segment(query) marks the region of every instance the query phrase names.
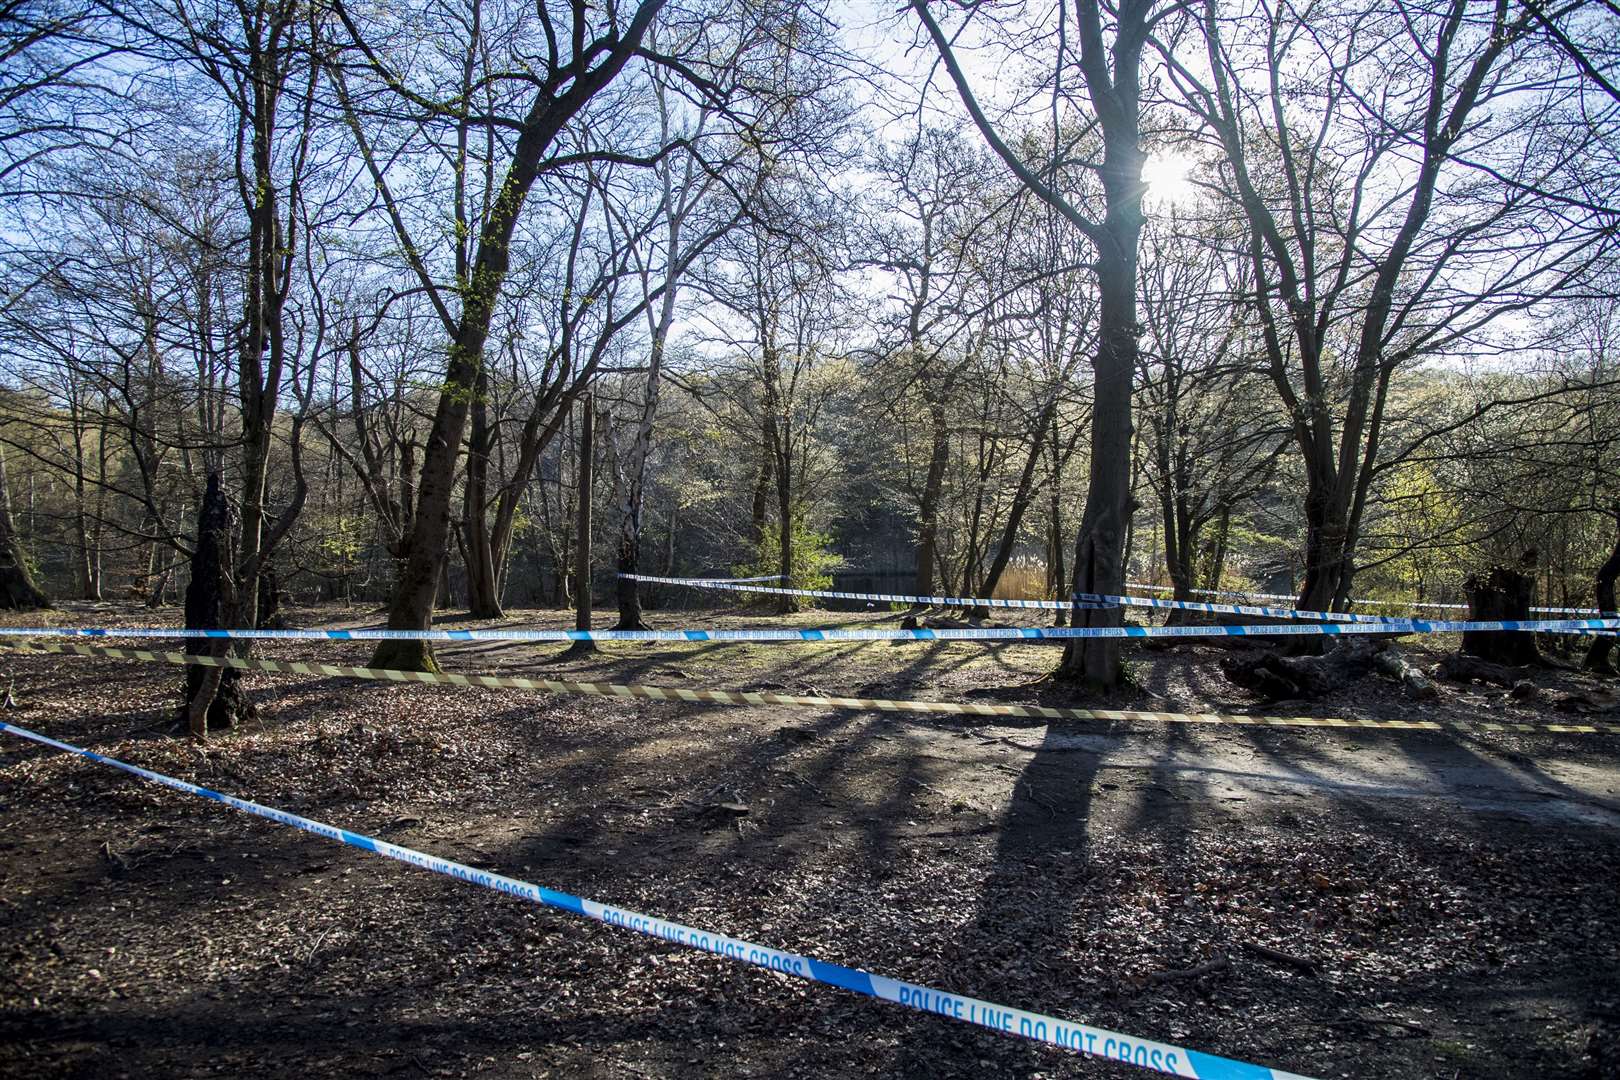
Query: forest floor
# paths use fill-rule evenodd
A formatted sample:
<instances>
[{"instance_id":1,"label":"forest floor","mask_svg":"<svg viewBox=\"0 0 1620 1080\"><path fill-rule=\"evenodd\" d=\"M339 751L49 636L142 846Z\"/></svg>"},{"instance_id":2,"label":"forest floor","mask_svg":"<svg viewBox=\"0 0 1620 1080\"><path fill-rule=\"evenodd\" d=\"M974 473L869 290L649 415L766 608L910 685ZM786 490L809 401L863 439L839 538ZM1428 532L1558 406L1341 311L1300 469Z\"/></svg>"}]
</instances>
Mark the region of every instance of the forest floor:
<instances>
[{"instance_id":1,"label":"forest floor","mask_svg":"<svg viewBox=\"0 0 1620 1080\"><path fill-rule=\"evenodd\" d=\"M619 644L564 658L563 647L478 644L442 648L446 668L701 688L1457 722L1459 731L1420 732L1018 720L684 704L257 673L246 677L262 717L203 746L172 734L180 669L109 659L0 653L17 699L6 720L158 771L539 884L873 972L1317 1077L1620 1078L1620 736L1483 733L1465 726L1484 717L1538 724L1592 719L1476 685L1443 684L1438 701L1420 702L1378 677L1326 701L1266 705L1224 679L1213 646L1127 647L1136 685L1109 700L1083 699L1045 680L1059 653L1043 643ZM673 946L406 867L9 737L0 740L0 1074L8 1077L850 1077L1120 1077L1146 1074ZM729 608L652 616L658 625L892 625L892 613L768 615ZM179 613L85 604L5 623L130 626L177 620ZM364 664L363 643L262 642L256 656ZM373 608L289 610L293 626L378 626ZM1618 714L1593 679L1549 669L1536 681ZM446 616L442 626L564 626L566 612L516 612L499 625ZM1407 641L1408 657L1430 663L1454 640Z\"/></svg>"}]
</instances>

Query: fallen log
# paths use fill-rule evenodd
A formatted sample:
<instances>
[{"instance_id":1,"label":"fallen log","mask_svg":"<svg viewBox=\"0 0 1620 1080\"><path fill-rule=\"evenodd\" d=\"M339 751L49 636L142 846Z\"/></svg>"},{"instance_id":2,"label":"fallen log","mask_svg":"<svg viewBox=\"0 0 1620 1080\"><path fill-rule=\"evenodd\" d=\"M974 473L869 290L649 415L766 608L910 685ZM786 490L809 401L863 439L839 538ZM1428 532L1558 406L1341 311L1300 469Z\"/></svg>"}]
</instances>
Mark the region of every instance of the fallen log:
<instances>
[{"instance_id":1,"label":"fallen log","mask_svg":"<svg viewBox=\"0 0 1620 1080\"><path fill-rule=\"evenodd\" d=\"M1427 677L1396 648L1386 648L1374 656L1374 666L1381 673L1395 680L1415 696L1421 699L1429 699L1438 696L1438 689L1431 680Z\"/></svg>"},{"instance_id":2,"label":"fallen log","mask_svg":"<svg viewBox=\"0 0 1620 1080\"><path fill-rule=\"evenodd\" d=\"M1465 683L1478 681L1510 690L1530 674L1528 667L1514 667L1459 653L1446 655L1435 667L1434 671L1437 676L1446 680Z\"/></svg>"},{"instance_id":3,"label":"fallen log","mask_svg":"<svg viewBox=\"0 0 1620 1080\"><path fill-rule=\"evenodd\" d=\"M1315 698L1327 695L1371 673L1382 643L1359 639L1338 639L1334 646L1320 655L1291 656L1274 653L1222 659L1220 667L1230 680L1273 701L1297 698Z\"/></svg>"}]
</instances>

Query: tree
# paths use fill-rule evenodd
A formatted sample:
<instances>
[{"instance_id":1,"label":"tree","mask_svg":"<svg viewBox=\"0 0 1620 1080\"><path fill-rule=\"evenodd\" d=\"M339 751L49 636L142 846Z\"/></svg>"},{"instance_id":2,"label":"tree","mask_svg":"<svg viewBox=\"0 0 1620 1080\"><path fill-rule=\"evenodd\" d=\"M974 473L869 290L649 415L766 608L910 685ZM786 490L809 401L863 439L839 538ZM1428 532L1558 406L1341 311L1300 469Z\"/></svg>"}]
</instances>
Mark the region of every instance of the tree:
<instances>
[{"instance_id":1,"label":"tree","mask_svg":"<svg viewBox=\"0 0 1620 1080\"><path fill-rule=\"evenodd\" d=\"M1534 15L1500 0L1482 6L1459 0L1433 10L1400 2L1374 12L1329 4L1231 14L1206 0L1199 28L1207 65L1198 72L1175 52L1179 37L1158 44L1176 86L1223 153L1219 185L1242 221L1254 278L1250 297L1265 347L1269 378L1289 417L1305 470L1306 572L1298 603L1305 610L1342 610L1349 596L1355 553L1374 479L1391 461L1381 441L1393 380L1419 359L1454 348L1483 348L1491 323L1561 289L1587 272L1606 245L1604 215L1582 196L1584 150L1601 140L1600 129L1578 118L1575 75L1538 52Z\"/></svg>"},{"instance_id":2,"label":"tree","mask_svg":"<svg viewBox=\"0 0 1620 1080\"><path fill-rule=\"evenodd\" d=\"M1069 15L1065 4L1056 6L1058 52L1048 63L1053 110L1075 106L1064 79L1077 66L1087 120L1078 130L1101 135L1101 162L1091 167L1100 183L1104 209L1100 215L1084 210L1082 202L1064 189L1064 175L1072 170L1076 136L1055 130L1047 159L1033 165L1006 140L977 100L949 37L924 0L912 0L911 6L928 33L966 109L989 145L1029 190L1051 205L1087 238L1096 253L1099 298L1098 345L1092 364L1094 380L1089 486L1075 551L1074 581L1076 592L1121 594L1125 587L1124 541L1133 507L1130 495L1131 399L1138 352L1136 299L1138 243L1143 221L1141 106L1142 53L1153 25L1155 0L1123 0L1107 12L1098 0L1076 0L1075 17L1079 54L1071 56L1066 45ZM1118 685L1121 675L1117 638L1079 638L1069 642L1058 675L1104 688ZM1119 608L1074 608L1071 621L1075 627L1119 626ZM1113 15L1113 25L1105 28L1105 15Z\"/></svg>"},{"instance_id":3,"label":"tree","mask_svg":"<svg viewBox=\"0 0 1620 1080\"><path fill-rule=\"evenodd\" d=\"M839 341L846 301L836 280L838 219L830 198L817 199L800 187L790 205L780 192L745 225L729 234L701 285L719 308L708 320L716 343L728 352L728 371L711 385L722 392L735 417L756 433L759 465L753 489L753 554L762 560L769 551L784 585L792 585L802 565L798 558L800 542L806 535L807 497L821 488L834 467L819 442L831 403L847 388L847 366ZM777 611L787 613L798 609L793 596L777 597ZM776 532L768 537L764 529L774 510ZM704 407L720 408L700 395Z\"/></svg>"},{"instance_id":4,"label":"tree","mask_svg":"<svg viewBox=\"0 0 1620 1080\"><path fill-rule=\"evenodd\" d=\"M12 519L10 491L7 480L4 454L0 451L0 607L12 610L29 610L51 607L50 602L34 582L27 555L23 550Z\"/></svg>"},{"instance_id":5,"label":"tree","mask_svg":"<svg viewBox=\"0 0 1620 1080\"><path fill-rule=\"evenodd\" d=\"M420 111L426 121L451 124L457 149L454 189L454 288L448 287L434 274L427 251L407 222L393 178L364 128L356 96L347 88L348 75L333 69L349 127L412 273L431 302L448 339L448 358L440 396L424 451L410 533L403 539L404 559L389 610L389 629L427 630L447 550L455 469L484 363L485 345L511 262L512 243L528 196L541 172L558 164L547 157L563 128L616 79L637 52L665 0L643 0L623 17L615 4L603 10L576 4L570 11L571 24L559 29L548 5L537 8L538 29L547 45L543 57L526 56L507 70L493 64L478 77L482 88L508 81L531 91L527 106L515 115L488 111L489 94L472 95L471 67L486 57L474 7L460 81L444 101L433 89L419 90L376 48L341 2L336 10L363 65L406 108ZM479 134L492 146L484 166L491 176L497 167L493 147L497 134L512 136L500 182L488 185L481 205L468 204L469 140ZM380 641L371 666L412 670L437 670L428 641Z\"/></svg>"},{"instance_id":6,"label":"tree","mask_svg":"<svg viewBox=\"0 0 1620 1080\"><path fill-rule=\"evenodd\" d=\"M969 374L981 340L988 331L989 307L981 287L983 269L1010 254L1005 244L995 251L997 213L1008 200L1008 193L991 189L985 163L954 130L928 129L875 156L872 166L889 197L879 196L872 209L882 217L867 229L868 261L893 278L892 324L878 348L874 387L880 407L891 415L919 405L926 418L926 464L920 483L910 482L916 517L914 593L932 596L940 557L941 506L951 455L953 412L960 383Z\"/></svg>"},{"instance_id":7,"label":"tree","mask_svg":"<svg viewBox=\"0 0 1620 1080\"><path fill-rule=\"evenodd\" d=\"M1247 289L1240 270L1218 236L1200 235L1198 219L1173 210L1147 230L1140 289L1145 339L1140 358L1139 414L1143 417L1143 475L1158 504L1163 533L1165 560L1176 601L1192 601L1196 589L1220 586L1199 573L1200 561L1212 569L1223 564L1219 552L1234 512L1266 486L1286 445L1287 426L1282 418L1254 406L1266 389L1255 370L1256 333L1235 305ZM1202 559L1205 531L1213 523L1219 527L1209 558ZM1185 613L1174 611L1171 622L1181 621Z\"/></svg>"}]
</instances>

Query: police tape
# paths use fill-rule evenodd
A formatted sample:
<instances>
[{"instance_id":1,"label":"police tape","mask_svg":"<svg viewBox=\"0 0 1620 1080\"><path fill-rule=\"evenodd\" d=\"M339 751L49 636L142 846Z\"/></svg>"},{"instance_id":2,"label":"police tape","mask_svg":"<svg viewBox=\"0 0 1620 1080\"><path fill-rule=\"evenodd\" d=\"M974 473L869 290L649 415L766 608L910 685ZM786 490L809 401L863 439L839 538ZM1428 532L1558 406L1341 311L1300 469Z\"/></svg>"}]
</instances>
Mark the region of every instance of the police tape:
<instances>
[{"instance_id":1,"label":"police tape","mask_svg":"<svg viewBox=\"0 0 1620 1080\"><path fill-rule=\"evenodd\" d=\"M783 580L784 576L780 574L768 574L756 576L739 578L699 578L691 580L712 581L724 581L745 583ZM633 577L633 575L619 575L625 577Z\"/></svg>"},{"instance_id":2,"label":"police tape","mask_svg":"<svg viewBox=\"0 0 1620 1080\"><path fill-rule=\"evenodd\" d=\"M1076 593L1073 601L1008 599L851 592L768 587L752 584L753 579L726 580L621 574L622 579L708 589L776 595L925 604L959 607L993 607L1052 610L1069 610L1076 607L1105 606L1126 606L1191 610L1209 613L1225 613L1301 620L1382 623L1391 621L1389 617L1363 614L1303 611L1287 608L1233 605L1095 593Z\"/></svg>"},{"instance_id":3,"label":"police tape","mask_svg":"<svg viewBox=\"0 0 1620 1080\"><path fill-rule=\"evenodd\" d=\"M963 703L785 694L752 691L702 690L634 684L598 683L523 677L406 671L314 663L72 645L0 645L0 649L34 654L61 654L281 673L355 678L376 681L539 691L563 694L750 707L760 706L1059 720L1150 722L1181 724L1448 732L1504 732L1564 734L1620 734L1620 724L1528 724L1477 720L1465 726L1421 721L1116 710L1007 704Z\"/></svg>"},{"instance_id":4,"label":"police tape","mask_svg":"<svg viewBox=\"0 0 1620 1080\"><path fill-rule=\"evenodd\" d=\"M1051 1016L1008 1007L891 978L616 907L485 870L216 791L112 758L2 721L0 731L105 765L172 789L442 875L650 937L775 972L841 988L925 1012L1094 1057L1123 1062L1170 1075L1218 1080L1309 1080L1301 1076Z\"/></svg>"},{"instance_id":5,"label":"police tape","mask_svg":"<svg viewBox=\"0 0 1620 1080\"><path fill-rule=\"evenodd\" d=\"M1068 610L1077 605L1068 601L1007 599L817 590L753 585L755 578L725 579L669 577L620 573L619 578L640 582L717 590L817 598L828 598L957 607L987 607L1048 610ZM1137 598L1087 597L1080 607L1090 607L1097 603L1122 599L1128 602ZM1106 606L1119 606L1112 602Z\"/></svg>"},{"instance_id":6,"label":"police tape","mask_svg":"<svg viewBox=\"0 0 1620 1080\"><path fill-rule=\"evenodd\" d=\"M1592 618L1575 620L1494 620L1432 621L1396 619L1373 623L1294 623L1200 626L1022 627L884 629L780 629L770 628L621 631L565 630L221 629L132 627L0 627L0 637L64 637L277 640L548 642L580 641L695 642L1017 641L1091 639L1135 639L1389 634L1396 635L1490 631L1572 633L1620 629L1620 618Z\"/></svg>"},{"instance_id":7,"label":"police tape","mask_svg":"<svg viewBox=\"0 0 1620 1080\"><path fill-rule=\"evenodd\" d=\"M1359 598L1349 601L1358 605L1432 609L1466 610L1469 605L1460 603L1446 603ZM1192 589L1191 592L1200 595L1222 596L1240 599L1257 599L1294 600L1295 596L1287 594L1200 589ZM1532 613L1555 614L1603 615L1603 610L1596 608L1556 607L1537 606L1529 609ZM1160 592L1173 591L1173 586L1167 586L1136 582L1129 582L1126 587Z\"/></svg>"},{"instance_id":8,"label":"police tape","mask_svg":"<svg viewBox=\"0 0 1620 1080\"><path fill-rule=\"evenodd\" d=\"M1393 617L1356 613L1310 611L1266 606L1223 604L1219 603L1100 594L1078 593L1076 599L1093 600L1108 600L1122 606L1143 607L1158 609L1183 610L1220 614L1233 614L1309 621L1384 624L1399 621Z\"/></svg>"},{"instance_id":9,"label":"police tape","mask_svg":"<svg viewBox=\"0 0 1620 1080\"><path fill-rule=\"evenodd\" d=\"M1395 617L1358 613L1323 612L1266 606L1240 605L1096 593L1076 593L1074 601L1052 600L1025 600L853 592L769 587L752 584L756 579L726 579L682 578L621 574L624 579L706 589L815 598L876 601L963 607L994 607L1051 610L1069 610L1075 608L1128 606L1311 621L1383 624L1407 621ZM1531 609L1537 611L1580 612L1586 609ZM1255 596L1288 599L1274 594L1251 594ZM1139 586L1133 583L1129 587L1162 588L1155 586Z\"/></svg>"}]
</instances>

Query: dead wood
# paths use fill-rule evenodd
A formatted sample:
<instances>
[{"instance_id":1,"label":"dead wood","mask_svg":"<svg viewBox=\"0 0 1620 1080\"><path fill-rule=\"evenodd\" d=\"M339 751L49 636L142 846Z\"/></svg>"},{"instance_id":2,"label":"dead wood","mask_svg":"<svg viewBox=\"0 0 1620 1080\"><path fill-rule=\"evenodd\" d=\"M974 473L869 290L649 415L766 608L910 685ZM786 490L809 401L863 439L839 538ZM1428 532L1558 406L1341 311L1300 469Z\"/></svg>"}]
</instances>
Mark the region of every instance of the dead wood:
<instances>
[{"instance_id":1,"label":"dead wood","mask_svg":"<svg viewBox=\"0 0 1620 1080\"><path fill-rule=\"evenodd\" d=\"M1239 685L1257 692L1268 700L1313 699L1330 694L1372 673L1376 655L1385 643L1359 639L1344 639L1320 656L1288 656L1273 652L1251 657L1234 657L1221 660L1220 667L1227 677Z\"/></svg>"},{"instance_id":2,"label":"dead wood","mask_svg":"<svg viewBox=\"0 0 1620 1080\"><path fill-rule=\"evenodd\" d=\"M1315 976L1318 969L1316 963L1310 959L1283 952L1255 942L1246 941L1241 944L1245 951L1259 958L1278 965L1292 968L1308 975Z\"/></svg>"},{"instance_id":3,"label":"dead wood","mask_svg":"<svg viewBox=\"0 0 1620 1080\"><path fill-rule=\"evenodd\" d=\"M1445 656L1434 668L1436 676L1452 681L1467 683L1475 680L1510 690L1530 673L1528 668L1509 666L1459 653Z\"/></svg>"},{"instance_id":4,"label":"dead wood","mask_svg":"<svg viewBox=\"0 0 1620 1080\"><path fill-rule=\"evenodd\" d=\"M1226 954L1222 953L1215 956L1209 960L1185 969L1158 972L1149 976L1149 982L1160 983L1198 978L1230 969L1230 963Z\"/></svg>"},{"instance_id":5,"label":"dead wood","mask_svg":"<svg viewBox=\"0 0 1620 1080\"><path fill-rule=\"evenodd\" d=\"M1388 647L1374 655L1374 666L1381 673L1395 680L1415 696L1422 699L1429 699L1438 696L1438 690L1432 682L1396 648Z\"/></svg>"}]
</instances>

